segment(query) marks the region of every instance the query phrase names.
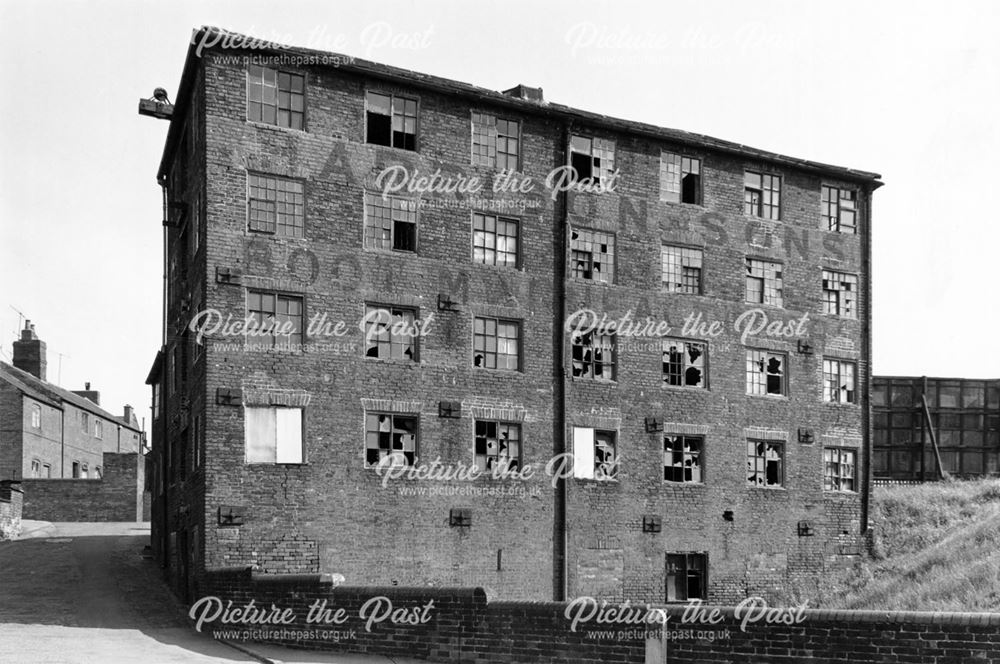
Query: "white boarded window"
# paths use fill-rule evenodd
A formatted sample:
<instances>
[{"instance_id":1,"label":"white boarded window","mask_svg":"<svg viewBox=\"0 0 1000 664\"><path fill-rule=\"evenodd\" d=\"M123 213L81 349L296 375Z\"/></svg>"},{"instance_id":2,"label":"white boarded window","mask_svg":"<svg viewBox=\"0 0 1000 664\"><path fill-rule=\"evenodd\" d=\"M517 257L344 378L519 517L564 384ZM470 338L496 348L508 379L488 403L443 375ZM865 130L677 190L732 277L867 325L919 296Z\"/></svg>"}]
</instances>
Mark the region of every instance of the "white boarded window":
<instances>
[{"instance_id":1,"label":"white boarded window","mask_svg":"<svg viewBox=\"0 0 1000 664\"><path fill-rule=\"evenodd\" d=\"M297 464L303 462L302 427L302 408L268 407L245 407L246 435L246 463L282 463Z\"/></svg>"},{"instance_id":2,"label":"white boarded window","mask_svg":"<svg viewBox=\"0 0 1000 664\"><path fill-rule=\"evenodd\" d=\"M573 427L573 459L574 477L580 479L614 480L617 476L617 456L616 433L612 431L606 431L583 427Z\"/></svg>"}]
</instances>

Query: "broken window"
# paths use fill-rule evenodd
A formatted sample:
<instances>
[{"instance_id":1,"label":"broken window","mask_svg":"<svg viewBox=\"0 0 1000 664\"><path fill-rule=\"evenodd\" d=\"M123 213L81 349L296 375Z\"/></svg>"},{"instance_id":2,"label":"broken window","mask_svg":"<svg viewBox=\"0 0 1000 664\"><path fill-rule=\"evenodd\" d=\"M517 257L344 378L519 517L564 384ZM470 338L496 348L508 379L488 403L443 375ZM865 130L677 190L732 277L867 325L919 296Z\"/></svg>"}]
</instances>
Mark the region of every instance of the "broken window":
<instances>
[{"instance_id":1,"label":"broken window","mask_svg":"<svg viewBox=\"0 0 1000 664\"><path fill-rule=\"evenodd\" d=\"M745 171L745 215L771 220L780 220L781 177L774 175L770 175L752 171Z\"/></svg>"},{"instance_id":2,"label":"broken window","mask_svg":"<svg viewBox=\"0 0 1000 664\"><path fill-rule=\"evenodd\" d=\"M499 168L514 171L518 169L519 146L520 142L519 122L500 118L490 114L472 112L472 156L473 164Z\"/></svg>"},{"instance_id":3,"label":"broken window","mask_svg":"<svg viewBox=\"0 0 1000 664\"><path fill-rule=\"evenodd\" d=\"M828 402L849 403L856 403L855 363L829 359L824 359L824 401Z\"/></svg>"},{"instance_id":4,"label":"broken window","mask_svg":"<svg viewBox=\"0 0 1000 664\"><path fill-rule=\"evenodd\" d=\"M660 200L667 202L701 204L700 167L700 159L689 157L662 151L660 161Z\"/></svg>"},{"instance_id":5,"label":"broken window","mask_svg":"<svg viewBox=\"0 0 1000 664\"><path fill-rule=\"evenodd\" d=\"M247 177L248 191L248 229L253 232L267 233L290 237L302 237L304 229L304 196L302 183L294 180L248 173Z\"/></svg>"},{"instance_id":6,"label":"broken window","mask_svg":"<svg viewBox=\"0 0 1000 664\"><path fill-rule=\"evenodd\" d=\"M821 189L821 210L828 230L843 233L853 234L857 232L856 214L857 210L857 194L855 190L844 189L823 185Z\"/></svg>"},{"instance_id":7,"label":"broken window","mask_svg":"<svg viewBox=\"0 0 1000 664\"><path fill-rule=\"evenodd\" d=\"M517 219L477 213L473 213L473 247L474 261L478 263L512 267L518 267L519 241L519 223Z\"/></svg>"},{"instance_id":8,"label":"broken window","mask_svg":"<svg viewBox=\"0 0 1000 664\"><path fill-rule=\"evenodd\" d=\"M667 291L694 294L700 294L702 289L703 250L699 249L686 247L663 245L661 249L662 273L662 282Z\"/></svg>"},{"instance_id":9,"label":"broken window","mask_svg":"<svg viewBox=\"0 0 1000 664\"><path fill-rule=\"evenodd\" d=\"M302 75L279 71L251 64L247 71L247 120L301 130L304 126L305 79Z\"/></svg>"},{"instance_id":10,"label":"broken window","mask_svg":"<svg viewBox=\"0 0 1000 664\"><path fill-rule=\"evenodd\" d=\"M706 598L706 585L707 555L702 553L682 553L678 554L666 554L666 601L671 602Z\"/></svg>"},{"instance_id":11,"label":"broken window","mask_svg":"<svg viewBox=\"0 0 1000 664\"><path fill-rule=\"evenodd\" d=\"M571 265L573 274L576 278L606 283L614 283L615 238L613 234L582 229L571 228L570 233Z\"/></svg>"},{"instance_id":12,"label":"broken window","mask_svg":"<svg viewBox=\"0 0 1000 664\"><path fill-rule=\"evenodd\" d=\"M382 359L417 361L416 325L416 311L412 309L393 307L384 307L376 305L366 305L365 330L366 357Z\"/></svg>"},{"instance_id":13,"label":"broken window","mask_svg":"<svg viewBox=\"0 0 1000 664\"><path fill-rule=\"evenodd\" d=\"M596 138L587 138L579 136L572 136L570 144L570 164L576 173L577 181L590 179L595 184L599 184L609 178L614 170L614 157L615 145L614 141Z\"/></svg>"},{"instance_id":14,"label":"broken window","mask_svg":"<svg viewBox=\"0 0 1000 664\"><path fill-rule=\"evenodd\" d=\"M783 290L782 283L783 267L781 263L750 258L746 258L746 302L767 304L779 307L783 306Z\"/></svg>"},{"instance_id":15,"label":"broken window","mask_svg":"<svg viewBox=\"0 0 1000 664\"><path fill-rule=\"evenodd\" d=\"M608 480L617 478L618 461L616 443L616 432L583 427L574 427L573 438L574 478Z\"/></svg>"},{"instance_id":16,"label":"broken window","mask_svg":"<svg viewBox=\"0 0 1000 664\"><path fill-rule=\"evenodd\" d=\"M850 449L830 448L824 448L824 489L835 491L855 491L855 468L856 452Z\"/></svg>"},{"instance_id":17,"label":"broken window","mask_svg":"<svg viewBox=\"0 0 1000 664\"><path fill-rule=\"evenodd\" d=\"M824 303L824 313L853 319L857 317L856 308L856 302L858 287L858 275L826 270L822 270L822 284Z\"/></svg>"},{"instance_id":18,"label":"broken window","mask_svg":"<svg viewBox=\"0 0 1000 664\"><path fill-rule=\"evenodd\" d=\"M756 440L747 440L748 458L748 481L751 486L783 486L783 468L784 444L778 441Z\"/></svg>"},{"instance_id":19,"label":"broken window","mask_svg":"<svg viewBox=\"0 0 1000 664\"><path fill-rule=\"evenodd\" d=\"M392 465L414 465L416 456L418 421L418 417L414 415L402 415L389 413L367 412L366 417L365 433L366 437L366 465L375 466L383 459L390 456Z\"/></svg>"},{"instance_id":20,"label":"broken window","mask_svg":"<svg viewBox=\"0 0 1000 664\"><path fill-rule=\"evenodd\" d=\"M399 148L412 151L416 151L417 111L417 100L389 94L385 94L369 91L366 95L367 143Z\"/></svg>"},{"instance_id":21,"label":"broken window","mask_svg":"<svg viewBox=\"0 0 1000 664\"><path fill-rule=\"evenodd\" d=\"M248 406L244 408L245 420L245 458L247 464L262 463L270 464L281 463L299 464L303 462L303 408L266 406L260 407ZM184 431L179 462L180 472L183 477L187 452L188 432Z\"/></svg>"},{"instance_id":22,"label":"broken window","mask_svg":"<svg viewBox=\"0 0 1000 664\"><path fill-rule=\"evenodd\" d=\"M608 380L615 380L615 345L616 337L612 334L598 334L591 331L583 334L574 334L571 339L572 351L572 370L574 378L590 378Z\"/></svg>"},{"instance_id":23,"label":"broken window","mask_svg":"<svg viewBox=\"0 0 1000 664\"><path fill-rule=\"evenodd\" d=\"M704 343L672 339L663 339L662 344L662 363L664 384L672 386L682 386L703 388L707 387L707 374L705 370L705 363L707 347Z\"/></svg>"},{"instance_id":24,"label":"broken window","mask_svg":"<svg viewBox=\"0 0 1000 664\"><path fill-rule=\"evenodd\" d=\"M519 424L494 421L476 420L475 425L475 460L476 468L483 472L492 472L496 468L503 470L516 470L520 468L521 462L521 428Z\"/></svg>"},{"instance_id":25,"label":"broken window","mask_svg":"<svg viewBox=\"0 0 1000 664\"><path fill-rule=\"evenodd\" d=\"M415 200L366 192L365 197L365 227L364 246L369 248L415 252L417 247L417 204Z\"/></svg>"},{"instance_id":26,"label":"broken window","mask_svg":"<svg viewBox=\"0 0 1000 664\"><path fill-rule=\"evenodd\" d=\"M771 351L750 349L747 353L747 393L753 395L786 395L786 373L785 368L787 355Z\"/></svg>"},{"instance_id":27,"label":"broken window","mask_svg":"<svg viewBox=\"0 0 1000 664\"><path fill-rule=\"evenodd\" d=\"M491 318L476 317L474 321L474 366L483 368L520 371L520 322Z\"/></svg>"},{"instance_id":28,"label":"broken window","mask_svg":"<svg viewBox=\"0 0 1000 664\"><path fill-rule=\"evenodd\" d=\"M704 438L700 436L672 435L664 435L664 481L687 483L702 483L702 465L701 458Z\"/></svg>"},{"instance_id":29,"label":"broken window","mask_svg":"<svg viewBox=\"0 0 1000 664\"><path fill-rule=\"evenodd\" d=\"M303 338L303 298L265 291L247 290L247 314L250 325L247 333L248 343L268 345L276 348L293 349L301 345Z\"/></svg>"}]
</instances>

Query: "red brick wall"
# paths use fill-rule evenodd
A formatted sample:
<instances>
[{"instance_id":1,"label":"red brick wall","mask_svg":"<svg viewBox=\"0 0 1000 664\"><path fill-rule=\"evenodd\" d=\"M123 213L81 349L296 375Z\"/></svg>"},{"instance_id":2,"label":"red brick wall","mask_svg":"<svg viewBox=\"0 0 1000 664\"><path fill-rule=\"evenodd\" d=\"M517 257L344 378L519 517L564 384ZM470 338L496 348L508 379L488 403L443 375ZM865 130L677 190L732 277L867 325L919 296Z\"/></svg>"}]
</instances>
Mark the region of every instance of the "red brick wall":
<instances>
[{"instance_id":1,"label":"red brick wall","mask_svg":"<svg viewBox=\"0 0 1000 664\"><path fill-rule=\"evenodd\" d=\"M142 493L144 466L141 455L133 453L120 454L104 453L103 458L104 477L100 479L25 479L22 484L24 495L23 518L56 522L121 521L142 521Z\"/></svg>"}]
</instances>

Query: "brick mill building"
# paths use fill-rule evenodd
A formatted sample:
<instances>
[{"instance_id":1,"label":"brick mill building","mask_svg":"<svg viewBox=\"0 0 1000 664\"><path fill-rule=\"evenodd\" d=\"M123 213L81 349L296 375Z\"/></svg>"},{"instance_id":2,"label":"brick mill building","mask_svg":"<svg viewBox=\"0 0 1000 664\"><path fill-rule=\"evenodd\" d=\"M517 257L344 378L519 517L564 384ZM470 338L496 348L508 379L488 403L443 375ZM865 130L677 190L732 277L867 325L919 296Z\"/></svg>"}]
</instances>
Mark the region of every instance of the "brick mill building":
<instances>
[{"instance_id":1,"label":"brick mill building","mask_svg":"<svg viewBox=\"0 0 1000 664\"><path fill-rule=\"evenodd\" d=\"M831 568L854 560L866 529L869 447L871 194L881 183L877 174L792 158L708 137L604 116L548 102L540 89L521 86L502 92L328 53L258 44L205 27L193 37L174 106L159 104L171 122L157 178L164 190L166 280L164 342L148 379L154 394L153 546L179 592L196 593L206 571L251 566L266 572L342 574L349 585L482 586L495 598L561 599L580 595L661 602L700 597L719 602L799 588L807 595ZM395 453L408 468L513 466L536 471L521 478L389 479L374 466ZM265 337L220 324L212 314L276 329ZM573 471L549 476L547 463L572 453ZM583 185L564 190L555 179L571 166Z\"/></svg>"}]
</instances>

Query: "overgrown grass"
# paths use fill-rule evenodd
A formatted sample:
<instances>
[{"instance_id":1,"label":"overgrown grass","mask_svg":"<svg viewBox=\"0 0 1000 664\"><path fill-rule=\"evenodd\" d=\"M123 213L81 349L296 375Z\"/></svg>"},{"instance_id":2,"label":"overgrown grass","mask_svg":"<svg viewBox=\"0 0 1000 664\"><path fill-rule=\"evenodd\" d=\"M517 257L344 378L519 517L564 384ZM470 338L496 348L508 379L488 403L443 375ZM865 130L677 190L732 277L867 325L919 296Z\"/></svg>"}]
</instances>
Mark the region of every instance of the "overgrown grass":
<instances>
[{"instance_id":1,"label":"overgrown grass","mask_svg":"<svg viewBox=\"0 0 1000 664\"><path fill-rule=\"evenodd\" d=\"M819 602L825 606L849 609L939 611L1000 611L1000 479L876 487L872 495L870 519L873 532L872 556L851 570L835 575Z\"/></svg>"}]
</instances>

